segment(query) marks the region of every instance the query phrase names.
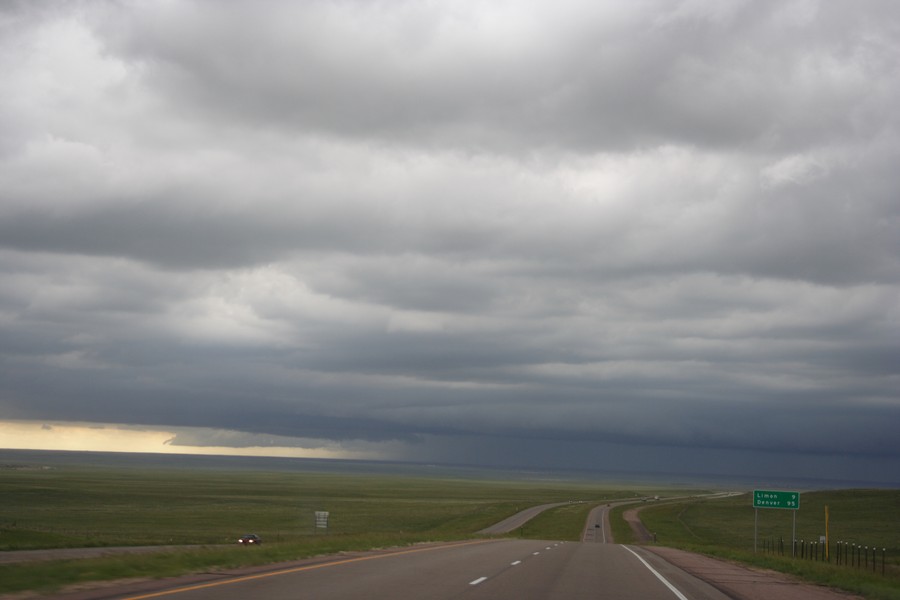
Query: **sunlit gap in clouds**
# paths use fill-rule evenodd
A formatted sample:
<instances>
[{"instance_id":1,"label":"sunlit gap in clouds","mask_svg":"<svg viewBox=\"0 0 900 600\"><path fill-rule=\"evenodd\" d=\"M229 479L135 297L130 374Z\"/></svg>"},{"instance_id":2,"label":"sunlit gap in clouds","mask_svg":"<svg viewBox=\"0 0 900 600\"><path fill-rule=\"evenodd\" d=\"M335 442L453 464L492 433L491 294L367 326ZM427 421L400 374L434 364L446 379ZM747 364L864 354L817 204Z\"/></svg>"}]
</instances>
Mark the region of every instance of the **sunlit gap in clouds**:
<instances>
[{"instance_id":1,"label":"sunlit gap in clouds","mask_svg":"<svg viewBox=\"0 0 900 600\"><path fill-rule=\"evenodd\" d=\"M244 445L252 442L254 436L204 428L161 428L76 422L0 421L0 448L30 450L87 451L207 455L257 456L272 457L354 459L378 459L383 457L375 449L351 450L341 448L334 444L315 445L317 440L292 440L296 446L272 444L271 436L259 436L258 445ZM216 440L222 438L239 438L244 441L238 446L180 443L177 436L186 434L192 439Z\"/></svg>"}]
</instances>

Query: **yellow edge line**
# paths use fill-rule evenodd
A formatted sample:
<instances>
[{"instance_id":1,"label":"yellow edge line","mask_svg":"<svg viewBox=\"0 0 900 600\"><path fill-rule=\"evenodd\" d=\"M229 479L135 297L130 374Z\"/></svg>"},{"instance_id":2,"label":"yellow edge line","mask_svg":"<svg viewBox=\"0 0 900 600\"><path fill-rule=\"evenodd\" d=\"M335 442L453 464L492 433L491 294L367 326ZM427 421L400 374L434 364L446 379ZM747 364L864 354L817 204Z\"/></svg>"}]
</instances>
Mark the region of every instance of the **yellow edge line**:
<instances>
[{"instance_id":1,"label":"yellow edge line","mask_svg":"<svg viewBox=\"0 0 900 600\"><path fill-rule=\"evenodd\" d=\"M195 585L142 595L127 597L122 600L141 600L208 588L275 576L329 567L358 562L423 552L490 542L495 540L475 540L461 543L444 544L437 546L359 557L281 570Z\"/></svg>"}]
</instances>

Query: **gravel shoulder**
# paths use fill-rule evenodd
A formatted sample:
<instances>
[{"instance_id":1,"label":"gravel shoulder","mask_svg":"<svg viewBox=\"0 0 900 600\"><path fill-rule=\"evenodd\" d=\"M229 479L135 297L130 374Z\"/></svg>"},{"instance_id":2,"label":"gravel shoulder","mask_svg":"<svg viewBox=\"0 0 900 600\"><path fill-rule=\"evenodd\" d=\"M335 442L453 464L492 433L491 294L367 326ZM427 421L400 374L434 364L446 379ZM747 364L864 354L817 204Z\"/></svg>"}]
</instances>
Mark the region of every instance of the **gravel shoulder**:
<instances>
[{"instance_id":1,"label":"gravel shoulder","mask_svg":"<svg viewBox=\"0 0 900 600\"><path fill-rule=\"evenodd\" d=\"M806 583L800 580L778 572L753 568L677 549L658 546L643 546L644 549L659 556L675 566L708 583L736 600L864 600L863 597L821 586Z\"/></svg>"},{"instance_id":2,"label":"gravel shoulder","mask_svg":"<svg viewBox=\"0 0 900 600\"><path fill-rule=\"evenodd\" d=\"M678 549L652 545L641 545L641 548L662 558L669 563L702 580L736 600L865 600L860 596L821 586L807 583L801 580L779 572L755 568ZM641 522L639 513L643 506L624 511L623 516L630 526L639 544L653 542L653 536Z\"/></svg>"}]
</instances>

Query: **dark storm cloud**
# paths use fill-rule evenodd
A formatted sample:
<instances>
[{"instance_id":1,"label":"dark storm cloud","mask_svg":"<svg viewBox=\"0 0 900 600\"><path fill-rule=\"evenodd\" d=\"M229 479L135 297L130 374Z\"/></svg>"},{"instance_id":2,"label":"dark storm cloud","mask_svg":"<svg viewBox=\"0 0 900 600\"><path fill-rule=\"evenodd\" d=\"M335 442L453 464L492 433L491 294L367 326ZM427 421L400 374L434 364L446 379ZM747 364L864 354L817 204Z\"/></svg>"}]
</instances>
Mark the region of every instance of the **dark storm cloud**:
<instances>
[{"instance_id":1,"label":"dark storm cloud","mask_svg":"<svg viewBox=\"0 0 900 600\"><path fill-rule=\"evenodd\" d=\"M528 3L522 6L469 4L439 11L421 2L376 3L314 2L273 12L242 3L215 7L202 3L141 7L109 25L112 47L143 68L157 90L195 117L213 111L232 126L234 119L252 124L384 139L397 138L415 144L501 145L514 153L534 144L595 149L652 144L674 139L702 145L759 144L763 147L801 148L837 135L872 134L883 115L872 104L890 101L897 84L884 78L897 67L889 32L871 27L872 15L896 12L889 2L869 2L867 12L842 4L824 9L813 4L768 2L684 3Z\"/></svg>"},{"instance_id":2,"label":"dark storm cloud","mask_svg":"<svg viewBox=\"0 0 900 600\"><path fill-rule=\"evenodd\" d=\"M317 439L400 459L585 467L598 452L628 468L667 469L688 462L700 470L723 470L728 455L750 474L776 463L787 475L838 461L849 475L869 456L896 467L900 349L900 160L898 10L893 3L746 2L454 3L319 1L306 3L20 3L2 8L0 54L0 418L166 426L178 432L171 444L306 444ZM207 440L186 426L218 429Z\"/></svg>"}]
</instances>

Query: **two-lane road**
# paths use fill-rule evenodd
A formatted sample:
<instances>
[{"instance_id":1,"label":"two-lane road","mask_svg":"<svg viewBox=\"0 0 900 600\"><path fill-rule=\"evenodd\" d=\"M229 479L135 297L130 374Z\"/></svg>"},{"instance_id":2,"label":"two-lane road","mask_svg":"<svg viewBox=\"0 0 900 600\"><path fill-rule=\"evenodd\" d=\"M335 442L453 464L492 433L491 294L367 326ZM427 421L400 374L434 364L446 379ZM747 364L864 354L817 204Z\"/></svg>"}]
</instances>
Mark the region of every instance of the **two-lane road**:
<instances>
[{"instance_id":1,"label":"two-lane road","mask_svg":"<svg viewBox=\"0 0 900 600\"><path fill-rule=\"evenodd\" d=\"M582 536L582 541L586 543L613 543L613 539L610 530L609 511L613 504L608 504L595 507L589 514Z\"/></svg>"},{"instance_id":2,"label":"two-lane road","mask_svg":"<svg viewBox=\"0 0 900 600\"><path fill-rule=\"evenodd\" d=\"M116 597L137 600L164 598L179 600L265 598L269 600L344 600L349 598L432 599L511 599L536 598L548 600L582 598L726 600L727 596L651 554L624 546L605 544L567 543L503 539L417 547L392 552L376 553L298 565L280 570L251 575L221 574L215 579L184 586Z\"/></svg>"}]
</instances>

